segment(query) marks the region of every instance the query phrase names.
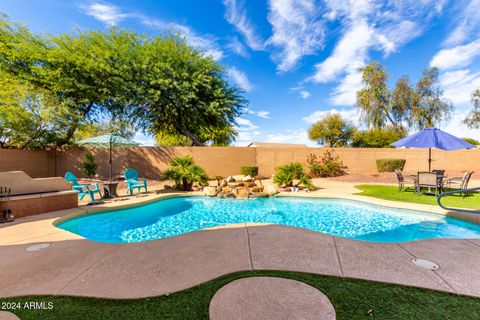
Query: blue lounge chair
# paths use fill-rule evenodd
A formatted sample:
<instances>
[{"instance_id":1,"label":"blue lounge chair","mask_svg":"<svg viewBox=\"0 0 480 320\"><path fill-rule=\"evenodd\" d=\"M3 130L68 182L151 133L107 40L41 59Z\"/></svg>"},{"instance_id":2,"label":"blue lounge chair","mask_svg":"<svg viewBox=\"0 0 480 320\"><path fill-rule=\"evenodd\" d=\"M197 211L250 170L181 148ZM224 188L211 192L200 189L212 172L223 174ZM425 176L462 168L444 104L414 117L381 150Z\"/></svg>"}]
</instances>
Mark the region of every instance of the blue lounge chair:
<instances>
[{"instance_id":1,"label":"blue lounge chair","mask_svg":"<svg viewBox=\"0 0 480 320\"><path fill-rule=\"evenodd\" d=\"M132 194L133 196L133 190L137 188L140 193L140 189L143 188L145 189L145 192L147 192L147 179L144 179L138 178L138 173L139 172L134 169L127 169L124 173L125 182L128 184L128 188L131 196ZM142 180L142 182L139 181Z\"/></svg>"},{"instance_id":2,"label":"blue lounge chair","mask_svg":"<svg viewBox=\"0 0 480 320\"><path fill-rule=\"evenodd\" d=\"M100 189L98 185L98 183L90 184L80 184L77 179L77 178L73 173L69 172L68 171L65 175L65 177L66 181L72 183L72 190L75 190L79 192L78 195L80 200L82 200L86 195L90 195L91 203L95 201L94 197L95 193L98 193L102 198L102 194Z\"/></svg>"}]
</instances>

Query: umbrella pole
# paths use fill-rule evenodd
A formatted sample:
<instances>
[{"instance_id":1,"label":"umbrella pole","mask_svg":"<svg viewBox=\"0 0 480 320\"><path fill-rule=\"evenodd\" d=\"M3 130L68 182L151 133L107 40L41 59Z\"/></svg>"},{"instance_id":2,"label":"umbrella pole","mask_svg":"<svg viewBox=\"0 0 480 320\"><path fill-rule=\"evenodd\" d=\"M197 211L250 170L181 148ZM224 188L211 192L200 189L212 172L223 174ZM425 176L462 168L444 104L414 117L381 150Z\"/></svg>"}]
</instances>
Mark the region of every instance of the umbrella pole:
<instances>
[{"instance_id":1,"label":"umbrella pole","mask_svg":"<svg viewBox=\"0 0 480 320\"><path fill-rule=\"evenodd\" d=\"M110 142L109 147L109 164L110 168L109 172L110 184L112 181L112 142Z\"/></svg>"},{"instance_id":2,"label":"umbrella pole","mask_svg":"<svg viewBox=\"0 0 480 320\"><path fill-rule=\"evenodd\" d=\"M432 160L431 155L431 148L429 148L429 157L428 161L429 165L429 172L431 172L431 164Z\"/></svg>"}]
</instances>

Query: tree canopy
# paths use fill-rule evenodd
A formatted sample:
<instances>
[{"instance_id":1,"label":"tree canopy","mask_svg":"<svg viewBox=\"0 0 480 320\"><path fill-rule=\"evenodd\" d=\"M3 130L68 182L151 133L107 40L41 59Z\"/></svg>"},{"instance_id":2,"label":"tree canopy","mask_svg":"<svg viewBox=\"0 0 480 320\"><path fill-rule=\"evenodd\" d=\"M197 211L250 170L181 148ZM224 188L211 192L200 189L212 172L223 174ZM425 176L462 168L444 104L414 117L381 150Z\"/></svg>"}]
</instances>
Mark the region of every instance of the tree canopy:
<instances>
[{"instance_id":1,"label":"tree canopy","mask_svg":"<svg viewBox=\"0 0 480 320\"><path fill-rule=\"evenodd\" d=\"M472 97L473 109L467 116L465 120L463 121L468 127L473 128L480 128L480 88L472 93Z\"/></svg>"},{"instance_id":2,"label":"tree canopy","mask_svg":"<svg viewBox=\"0 0 480 320\"><path fill-rule=\"evenodd\" d=\"M112 28L108 32L94 31L79 31L68 34L42 36L31 33L26 27L11 22L3 15L0 19L0 78L10 85L0 87L0 105L9 107L2 108L2 128L0 132L0 146L17 147L26 144L25 137L37 133L42 146L59 146L70 143L80 136L76 131L87 126L99 126L107 116L134 129L141 129L154 135L160 134L186 137L194 145L217 144L228 144L236 138L235 121L247 103L241 90L228 84L223 67L202 52L187 45L183 38L172 34L150 38L131 32ZM46 131L52 136L45 140ZM14 119L18 112L23 115ZM58 124L54 120L62 120Z\"/></svg>"},{"instance_id":3,"label":"tree canopy","mask_svg":"<svg viewBox=\"0 0 480 320\"><path fill-rule=\"evenodd\" d=\"M355 132L355 127L347 121L343 119L341 115L337 113L328 113L310 127L308 131L309 136L310 140L315 141L320 144L330 147L340 147L348 145L352 137Z\"/></svg>"},{"instance_id":4,"label":"tree canopy","mask_svg":"<svg viewBox=\"0 0 480 320\"><path fill-rule=\"evenodd\" d=\"M380 129L389 125L396 129L400 134L405 133L405 128L410 128L421 129L435 126L443 122L449 121L453 108L451 104L442 98L443 93L439 85L438 72L437 68L432 68L424 70L422 76L415 85L411 84L407 76L403 76L397 81L393 90L389 90L387 82L388 78L387 72L381 64L377 62L371 62L370 64L361 69L362 73L362 89L357 92L357 99L356 104L360 112L362 121L370 128Z\"/></svg>"}]
</instances>

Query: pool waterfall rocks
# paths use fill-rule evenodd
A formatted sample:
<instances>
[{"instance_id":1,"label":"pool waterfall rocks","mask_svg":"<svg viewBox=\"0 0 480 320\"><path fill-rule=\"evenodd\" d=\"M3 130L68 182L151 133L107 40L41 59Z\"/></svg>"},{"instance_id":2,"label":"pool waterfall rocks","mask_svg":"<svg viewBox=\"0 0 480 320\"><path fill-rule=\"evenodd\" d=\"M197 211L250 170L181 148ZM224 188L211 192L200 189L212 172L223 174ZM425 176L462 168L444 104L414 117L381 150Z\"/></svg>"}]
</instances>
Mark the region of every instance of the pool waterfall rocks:
<instances>
[{"instance_id":1,"label":"pool waterfall rocks","mask_svg":"<svg viewBox=\"0 0 480 320\"><path fill-rule=\"evenodd\" d=\"M275 197L241 200L191 196L162 199L142 205L81 216L59 221L55 226L94 241L112 243L121 243L140 242L171 237L190 232L232 224L249 223L275 224L303 228L336 236L365 241L380 242L402 242L433 238L480 238L480 225L436 214L419 211L386 207L352 200L323 198Z\"/></svg>"}]
</instances>

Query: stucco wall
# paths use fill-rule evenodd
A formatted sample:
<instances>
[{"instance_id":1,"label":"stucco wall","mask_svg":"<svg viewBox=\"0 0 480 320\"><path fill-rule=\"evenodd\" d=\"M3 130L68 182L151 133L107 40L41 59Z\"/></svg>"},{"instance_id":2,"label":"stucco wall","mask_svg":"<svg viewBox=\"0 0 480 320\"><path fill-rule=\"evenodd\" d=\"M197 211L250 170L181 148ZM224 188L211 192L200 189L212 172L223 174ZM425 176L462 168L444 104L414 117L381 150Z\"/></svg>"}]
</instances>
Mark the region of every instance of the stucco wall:
<instances>
[{"instance_id":1,"label":"stucco wall","mask_svg":"<svg viewBox=\"0 0 480 320\"><path fill-rule=\"evenodd\" d=\"M161 172L168 167L168 160L177 155L191 155L199 165L205 168L210 177L240 174L240 166L257 164L261 175L270 176L276 166L295 161L305 163L308 154L313 153L320 155L324 149L320 148L272 148L214 147L140 147L142 148L115 149L113 154L114 174L120 174L125 168L132 167L137 169L143 177L158 178ZM0 150L0 171L21 170L34 177L63 176L67 170L80 174L77 169L83 158L84 149L67 148L58 152L47 151ZM411 173L428 169L428 149L366 149L336 148L335 152L349 168L349 172L353 174L369 173L376 172L376 159L389 158L400 158L407 159L405 171ZM431 167L457 173L466 170L473 170L480 173L480 149L453 151L443 151L432 149L432 156L434 160ZM94 153L99 167L99 175L108 176L108 149L95 149Z\"/></svg>"}]
</instances>

